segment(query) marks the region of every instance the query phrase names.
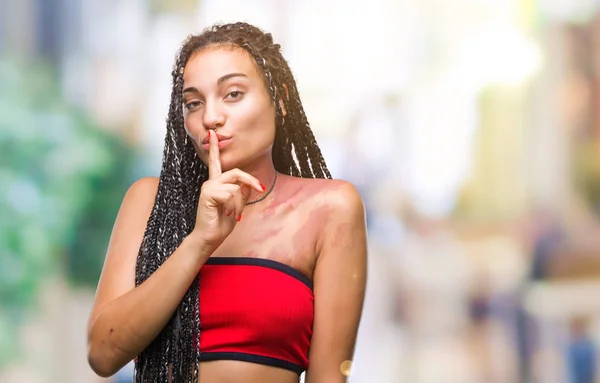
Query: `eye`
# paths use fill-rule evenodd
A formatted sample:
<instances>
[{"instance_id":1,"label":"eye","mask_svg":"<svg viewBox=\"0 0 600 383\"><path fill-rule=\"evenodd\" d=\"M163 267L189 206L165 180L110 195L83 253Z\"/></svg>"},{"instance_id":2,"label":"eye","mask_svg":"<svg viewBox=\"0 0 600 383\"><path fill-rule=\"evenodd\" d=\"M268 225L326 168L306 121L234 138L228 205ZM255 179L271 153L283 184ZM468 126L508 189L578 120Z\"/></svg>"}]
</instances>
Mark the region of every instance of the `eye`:
<instances>
[{"instance_id":1,"label":"eye","mask_svg":"<svg viewBox=\"0 0 600 383\"><path fill-rule=\"evenodd\" d=\"M243 96L243 92L239 91L233 91L229 93L226 98L233 100L235 100L239 99Z\"/></svg>"},{"instance_id":2,"label":"eye","mask_svg":"<svg viewBox=\"0 0 600 383\"><path fill-rule=\"evenodd\" d=\"M195 110L196 109L201 106L201 102L197 101L193 101L185 104L185 108L189 111Z\"/></svg>"}]
</instances>

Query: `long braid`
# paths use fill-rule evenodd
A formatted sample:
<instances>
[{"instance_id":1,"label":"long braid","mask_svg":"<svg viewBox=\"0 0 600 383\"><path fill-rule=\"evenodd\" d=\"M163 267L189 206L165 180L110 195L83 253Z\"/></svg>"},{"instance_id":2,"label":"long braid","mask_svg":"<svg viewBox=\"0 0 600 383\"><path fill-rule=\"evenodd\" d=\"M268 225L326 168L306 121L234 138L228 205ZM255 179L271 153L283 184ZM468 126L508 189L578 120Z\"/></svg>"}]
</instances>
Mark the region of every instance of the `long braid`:
<instances>
[{"instance_id":1,"label":"long braid","mask_svg":"<svg viewBox=\"0 0 600 383\"><path fill-rule=\"evenodd\" d=\"M254 58L274 102L276 130L272 155L275 169L284 174L309 178L332 178L328 170L304 112L293 75L286 61L281 54L279 45L273 43L272 36L251 25L244 23L216 25L200 34L188 37L180 50L172 72L173 83L158 190L136 263L136 286L142 283L160 267L194 228L200 190L203 183L208 177L208 169L199 159L191 141L185 132L182 101L183 89L183 69L193 53L211 45L229 45L243 48ZM194 383L198 381L199 339L201 327L198 277L196 277L171 319L162 331L136 359L134 377L135 383ZM285 116L279 104L280 99L284 103Z\"/></svg>"}]
</instances>

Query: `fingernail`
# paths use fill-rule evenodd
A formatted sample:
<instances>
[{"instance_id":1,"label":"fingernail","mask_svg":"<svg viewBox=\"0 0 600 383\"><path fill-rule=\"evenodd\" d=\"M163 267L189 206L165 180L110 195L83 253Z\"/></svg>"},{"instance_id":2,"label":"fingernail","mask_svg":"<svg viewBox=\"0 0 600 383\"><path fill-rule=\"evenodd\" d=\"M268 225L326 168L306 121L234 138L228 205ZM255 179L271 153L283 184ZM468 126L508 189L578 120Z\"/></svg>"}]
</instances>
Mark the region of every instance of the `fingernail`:
<instances>
[{"instance_id":1,"label":"fingernail","mask_svg":"<svg viewBox=\"0 0 600 383\"><path fill-rule=\"evenodd\" d=\"M262 183L258 184L261 186L263 192L267 189L265 187Z\"/></svg>"},{"instance_id":2,"label":"fingernail","mask_svg":"<svg viewBox=\"0 0 600 383\"><path fill-rule=\"evenodd\" d=\"M208 136L210 140L211 135L210 130L208 130Z\"/></svg>"},{"instance_id":3,"label":"fingernail","mask_svg":"<svg viewBox=\"0 0 600 383\"><path fill-rule=\"evenodd\" d=\"M238 223L240 221L241 221L242 216L241 212L237 218Z\"/></svg>"}]
</instances>

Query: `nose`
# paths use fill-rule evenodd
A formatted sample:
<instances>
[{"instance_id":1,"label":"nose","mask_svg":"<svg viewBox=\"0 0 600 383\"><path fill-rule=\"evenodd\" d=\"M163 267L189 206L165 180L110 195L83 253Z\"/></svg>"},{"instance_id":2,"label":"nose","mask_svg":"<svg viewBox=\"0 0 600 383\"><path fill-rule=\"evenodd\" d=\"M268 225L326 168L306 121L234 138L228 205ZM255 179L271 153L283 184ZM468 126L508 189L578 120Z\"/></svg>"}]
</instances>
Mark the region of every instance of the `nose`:
<instances>
[{"instance_id":1,"label":"nose","mask_svg":"<svg viewBox=\"0 0 600 383\"><path fill-rule=\"evenodd\" d=\"M205 130L213 129L217 126L224 126L225 118L221 105L217 102L211 102L207 101L205 105L205 110L202 121L203 126Z\"/></svg>"}]
</instances>

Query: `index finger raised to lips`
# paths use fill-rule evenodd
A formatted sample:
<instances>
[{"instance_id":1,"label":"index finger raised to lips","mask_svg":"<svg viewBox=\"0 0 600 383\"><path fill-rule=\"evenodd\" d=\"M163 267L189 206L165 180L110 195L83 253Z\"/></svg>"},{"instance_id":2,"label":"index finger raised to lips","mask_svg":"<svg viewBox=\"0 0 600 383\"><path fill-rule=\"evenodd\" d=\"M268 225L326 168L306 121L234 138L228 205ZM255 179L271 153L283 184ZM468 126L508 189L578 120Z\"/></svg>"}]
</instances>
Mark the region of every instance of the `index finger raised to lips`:
<instances>
[{"instance_id":1,"label":"index finger raised to lips","mask_svg":"<svg viewBox=\"0 0 600 383\"><path fill-rule=\"evenodd\" d=\"M213 179L221 175L222 173L220 159L220 154L218 144L218 138L215 132L211 132L210 130L208 131L209 137L209 154L208 163L209 175L209 179Z\"/></svg>"}]
</instances>

